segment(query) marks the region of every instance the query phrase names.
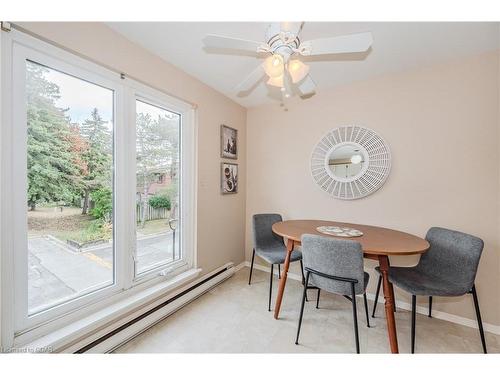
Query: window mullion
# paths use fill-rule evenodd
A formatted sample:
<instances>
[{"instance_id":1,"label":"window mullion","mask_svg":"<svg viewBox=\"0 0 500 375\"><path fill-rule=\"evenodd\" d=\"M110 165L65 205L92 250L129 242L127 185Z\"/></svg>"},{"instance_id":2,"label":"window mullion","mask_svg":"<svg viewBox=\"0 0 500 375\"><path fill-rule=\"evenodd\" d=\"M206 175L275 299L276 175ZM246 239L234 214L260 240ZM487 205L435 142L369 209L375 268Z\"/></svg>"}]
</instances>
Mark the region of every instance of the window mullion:
<instances>
[{"instance_id":1,"label":"window mullion","mask_svg":"<svg viewBox=\"0 0 500 375\"><path fill-rule=\"evenodd\" d=\"M12 168L11 183L13 188L12 197L13 240L14 262L15 314L16 318L15 329L19 329L26 324L28 313L28 255L26 250L28 246L27 241L27 220L26 205L26 192L27 178L26 173L18 173L26 170L27 150L27 118L26 91L25 52L24 47L16 46L13 52L13 59L12 72L14 84L12 90L13 105L12 120L12 144L16 145L12 150Z\"/></svg>"},{"instance_id":2,"label":"window mullion","mask_svg":"<svg viewBox=\"0 0 500 375\"><path fill-rule=\"evenodd\" d=\"M119 250L123 257L123 275L124 283L123 287L128 290L133 284L136 266L135 241L135 162L135 93L125 82L123 90L123 121L124 147L125 151L122 162L124 181L123 190L124 194L124 204L123 209L126 232L124 234L124 244Z\"/></svg>"}]
</instances>

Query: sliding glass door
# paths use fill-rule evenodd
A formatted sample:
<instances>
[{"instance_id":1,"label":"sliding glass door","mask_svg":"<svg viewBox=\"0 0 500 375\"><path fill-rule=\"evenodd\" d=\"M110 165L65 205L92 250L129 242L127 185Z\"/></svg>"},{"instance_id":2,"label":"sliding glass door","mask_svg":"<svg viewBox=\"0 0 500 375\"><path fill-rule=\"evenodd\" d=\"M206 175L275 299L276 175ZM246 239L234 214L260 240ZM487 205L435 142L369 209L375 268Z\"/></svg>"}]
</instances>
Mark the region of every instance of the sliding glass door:
<instances>
[{"instance_id":1,"label":"sliding glass door","mask_svg":"<svg viewBox=\"0 0 500 375\"><path fill-rule=\"evenodd\" d=\"M2 39L2 86L2 126L0 135L1 149L1 228L2 306L11 306L3 312L2 334L10 332L10 338L36 337L106 306L194 267L195 126L192 107L159 91L19 32L13 31Z\"/></svg>"}]
</instances>

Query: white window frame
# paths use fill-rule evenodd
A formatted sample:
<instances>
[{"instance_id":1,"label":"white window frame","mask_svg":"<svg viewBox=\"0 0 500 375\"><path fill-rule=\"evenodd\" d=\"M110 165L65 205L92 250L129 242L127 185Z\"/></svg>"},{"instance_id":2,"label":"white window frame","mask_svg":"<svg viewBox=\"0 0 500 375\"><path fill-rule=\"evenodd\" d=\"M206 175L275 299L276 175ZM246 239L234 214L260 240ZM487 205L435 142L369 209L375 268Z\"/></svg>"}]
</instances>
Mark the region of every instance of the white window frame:
<instances>
[{"instance_id":1,"label":"white window frame","mask_svg":"<svg viewBox=\"0 0 500 375\"><path fill-rule=\"evenodd\" d=\"M128 186L132 186L130 200L134 202L133 212L135 212L136 162L136 133L135 129L136 117L136 108L135 101L139 100L180 115L181 120L180 145L180 166L179 213L194 212L194 200L189 197L194 197L194 180L190 174L194 164L192 147L186 147L184 139L195 139L194 127L185 125L194 123L194 119L192 107L184 102L169 96L155 89L134 80L130 80L128 99L133 101L133 105L127 104L127 108L132 111L129 115L129 122L134 125L134 131L130 138L128 165L132 167L134 173L129 176ZM140 274L136 273L136 255L135 216L131 219L133 242L134 270L132 269L132 277L135 283L140 283L154 278L168 270L178 269L187 270L192 267L194 260L194 251L185 252L180 260L165 264L161 264ZM192 220L195 216L182 214L179 218L181 231L180 244L180 249L194 249L194 236L190 233L195 224ZM183 228L189 228L186 233Z\"/></svg>"},{"instance_id":2,"label":"white window frame","mask_svg":"<svg viewBox=\"0 0 500 375\"><path fill-rule=\"evenodd\" d=\"M124 133L123 120L122 87L114 81L85 69L60 57L54 57L50 55L14 42L13 49L13 83L13 109L12 113L13 125L13 147L11 151L14 173L9 177L13 187L13 207L17 208L12 211L13 234L14 244L14 294L19 298L14 298L16 317L15 328L16 332L39 325L45 321L53 319L74 309L86 305L122 288L123 282L123 255L114 254L114 281L112 285L104 287L88 294L80 296L52 307L30 316L25 315L28 310L27 301L28 280L27 275L28 268L27 243L27 227L26 212L21 210L27 200L26 193L27 180L26 171L27 138L25 94L26 59L37 63L104 87L114 91L114 125L113 129L114 147L113 180L114 190L114 235L113 248L126 246L122 243L124 228L122 206L119 202L124 202L123 193L117 182L123 179L124 168L118 161L125 152L123 145Z\"/></svg>"},{"instance_id":3,"label":"white window frame","mask_svg":"<svg viewBox=\"0 0 500 375\"><path fill-rule=\"evenodd\" d=\"M1 346L8 347L30 340L64 326L89 313L98 311L111 304L180 274L196 266L196 118L193 106L153 88L128 78L123 79L119 74L66 51L16 30L3 34L1 42L2 124L0 131L1 160L0 173L2 184L0 203L2 225L0 234L1 254ZM25 82L25 59L30 60L90 82L114 90L114 284L86 295L81 296L31 316L27 316L27 229L26 210L18 208L26 207L26 190L27 186L26 165L27 135L26 128L25 85L18 82ZM181 173L180 190L182 210L181 220L183 257L181 262L171 263L135 277L134 266L136 240L135 231L135 120L135 97L141 97L166 109L181 114Z\"/></svg>"}]
</instances>

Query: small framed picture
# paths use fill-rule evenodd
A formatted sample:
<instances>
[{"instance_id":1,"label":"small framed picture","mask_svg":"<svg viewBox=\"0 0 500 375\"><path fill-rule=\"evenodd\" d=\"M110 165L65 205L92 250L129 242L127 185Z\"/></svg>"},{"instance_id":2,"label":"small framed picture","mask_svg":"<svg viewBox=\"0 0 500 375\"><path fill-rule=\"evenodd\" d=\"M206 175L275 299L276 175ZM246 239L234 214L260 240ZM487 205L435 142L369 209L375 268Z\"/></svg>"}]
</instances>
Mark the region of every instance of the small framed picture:
<instances>
[{"instance_id":1,"label":"small framed picture","mask_svg":"<svg viewBox=\"0 0 500 375\"><path fill-rule=\"evenodd\" d=\"M225 125L221 125L221 157L226 158L233 159L237 159L237 129L232 128Z\"/></svg>"},{"instance_id":2,"label":"small framed picture","mask_svg":"<svg viewBox=\"0 0 500 375\"><path fill-rule=\"evenodd\" d=\"M221 165L221 194L233 194L238 192L238 164L222 162Z\"/></svg>"}]
</instances>

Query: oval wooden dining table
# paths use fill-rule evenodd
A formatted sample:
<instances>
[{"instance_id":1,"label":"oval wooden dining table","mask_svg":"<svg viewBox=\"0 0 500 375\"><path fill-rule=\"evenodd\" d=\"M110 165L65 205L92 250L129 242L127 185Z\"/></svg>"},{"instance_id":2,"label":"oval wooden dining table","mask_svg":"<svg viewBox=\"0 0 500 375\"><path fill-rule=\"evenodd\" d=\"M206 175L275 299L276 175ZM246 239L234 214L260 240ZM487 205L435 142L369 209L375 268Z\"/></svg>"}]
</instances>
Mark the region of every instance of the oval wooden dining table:
<instances>
[{"instance_id":1,"label":"oval wooden dining table","mask_svg":"<svg viewBox=\"0 0 500 375\"><path fill-rule=\"evenodd\" d=\"M378 261L383 281L383 289L385 301L385 310L390 348L392 353L398 353L398 347L394 308L395 302L393 288L388 276L389 268L389 256L400 256L421 254L427 251L430 245L426 240L414 235L399 231L381 227L339 222L315 220L289 220L276 223L272 226L273 232L286 240L287 255L286 256L275 305L274 318L278 319L282 300L285 288L290 262L290 255L295 246L301 246L301 235L306 234L314 234L334 238L340 238L319 232L316 228L320 226L336 226L354 228L364 233L361 237L343 238L359 242L362 246L364 257Z\"/></svg>"}]
</instances>

